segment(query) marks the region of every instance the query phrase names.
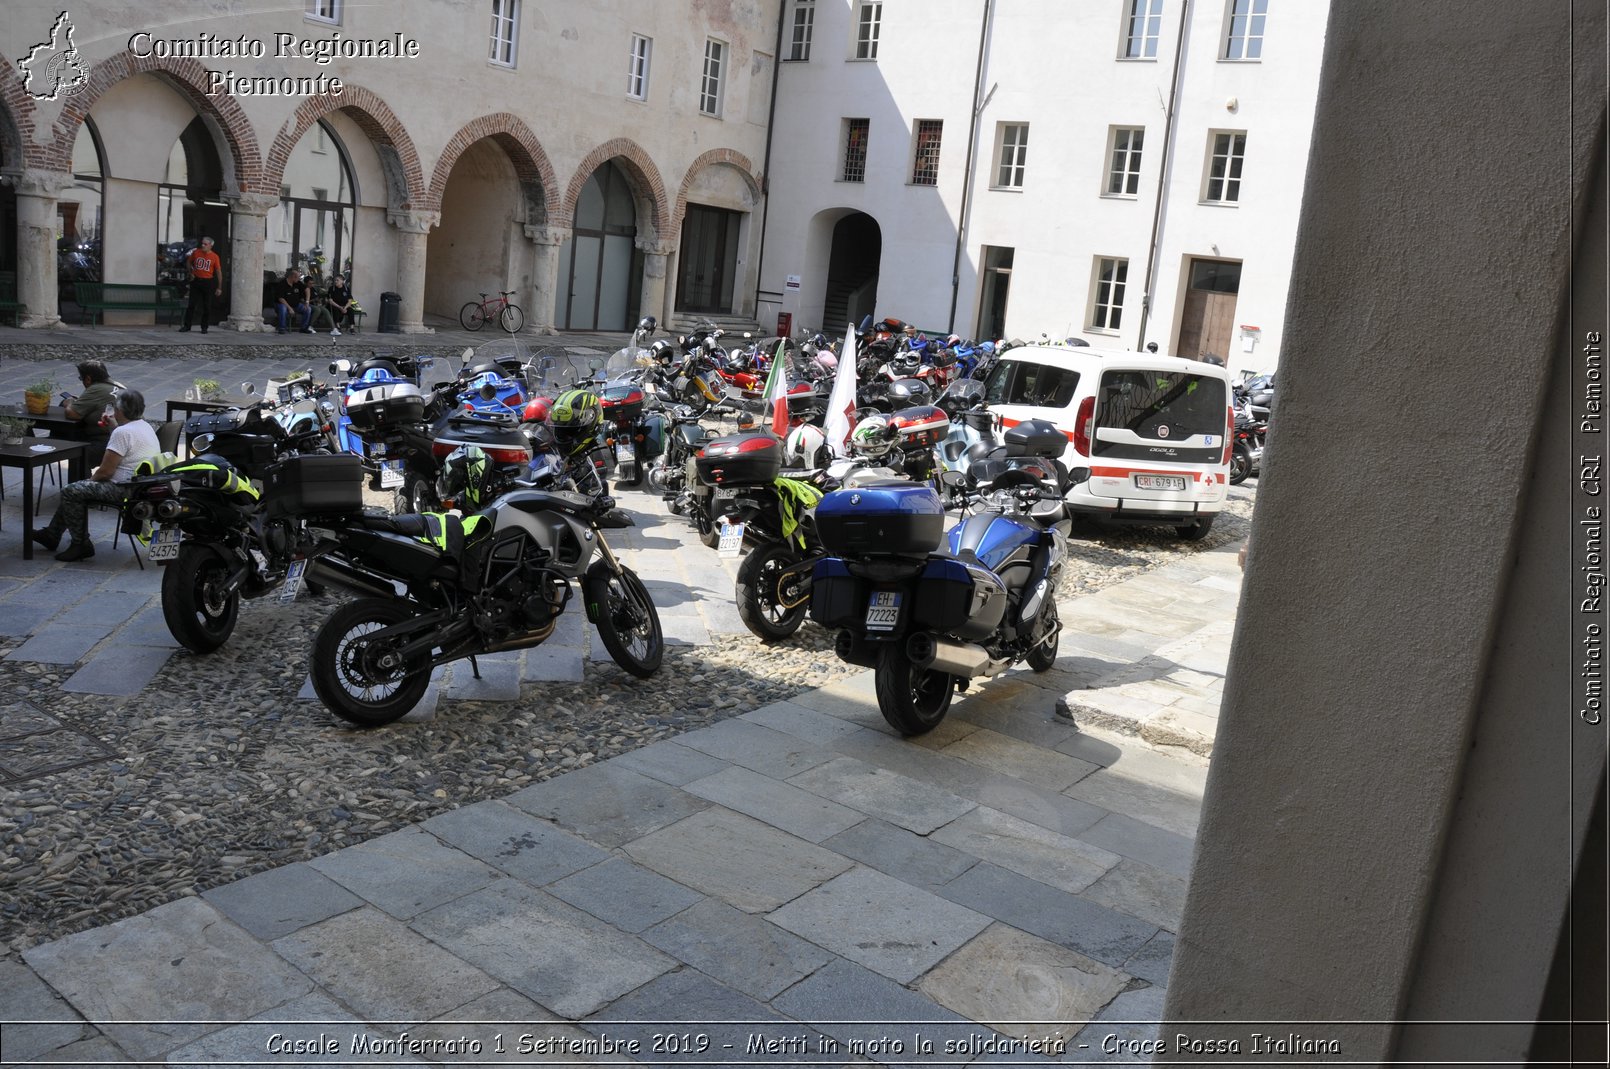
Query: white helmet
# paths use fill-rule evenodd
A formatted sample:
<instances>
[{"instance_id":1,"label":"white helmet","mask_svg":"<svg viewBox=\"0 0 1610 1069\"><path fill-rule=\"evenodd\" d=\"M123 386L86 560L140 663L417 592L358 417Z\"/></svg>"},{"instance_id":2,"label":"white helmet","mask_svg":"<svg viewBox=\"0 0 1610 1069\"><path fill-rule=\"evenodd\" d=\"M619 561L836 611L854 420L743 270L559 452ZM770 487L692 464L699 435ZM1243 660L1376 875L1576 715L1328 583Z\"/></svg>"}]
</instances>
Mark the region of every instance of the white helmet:
<instances>
[{"instance_id":1,"label":"white helmet","mask_svg":"<svg viewBox=\"0 0 1610 1069\"><path fill-rule=\"evenodd\" d=\"M827 438L821 428L808 424L803 424L790 430L784 444L783 458L786 465L808 468L815 468L821 466Z\"/></svg>"},{"instance_id":2,"label":"white helmet","mask_svg":"<svg viewBox=\"0 0 1610 1069\"><path fill-rule=\"evenodd\" d=\"M887 416L880 414L873 414L859 421L852 432L850 439L850 447L856 455L872 458L880 458L889 453L893 446L896 435Z\"/></svg>"}]
</instances>

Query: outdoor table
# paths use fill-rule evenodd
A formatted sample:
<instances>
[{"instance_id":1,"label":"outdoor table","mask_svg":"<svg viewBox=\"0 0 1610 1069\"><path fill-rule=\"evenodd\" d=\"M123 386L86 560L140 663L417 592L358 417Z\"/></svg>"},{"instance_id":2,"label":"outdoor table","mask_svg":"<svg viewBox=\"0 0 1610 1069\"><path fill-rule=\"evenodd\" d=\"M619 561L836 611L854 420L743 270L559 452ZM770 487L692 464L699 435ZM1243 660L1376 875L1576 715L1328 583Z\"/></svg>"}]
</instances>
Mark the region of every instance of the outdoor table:
<instances>
[{"instance_id":1,"label":"outdoor table","mask_svg":"<svg viewBox=\"0 0 1610 1069\"><path fill-rule=\"evenodd\" d=\"M0 416L7 416L30 421L35 429L50 431L51 437L82 438L84 430L82 421L68 415L63 406L51 406L42 414L29 413L23 405L0 406Z\"/></svg>"},{"instance_id":2,"label":"outdoor table","mask_svg":"<svg viewBox=\"0 0 1610 1069\"><path fill-rule=\"evenodd\" d=\"M84 478L85 452L91 443L51 437L47 439L30 440L17 445L0 445L0 466L23 469L22 489L23 499L23 558L30 561L33 557L33 544L31 536L34 520L34 493L32 473L35 469L64 460L69 461L69 479Z\"/></svg>"},{"instance_id":3,"label":"outdoor table","mask_svg":"<svg viewBox=\"0 0 1610 1069\"><path fill-rule=\"evenodd\" d=\"M176 412L184 413L188 417L198 412L207 412L222 411L234 406L231 402L221 401L186 399L169 399L164 402L166 406L166 421L173 421Z\"/></svg>"}]
</instances>

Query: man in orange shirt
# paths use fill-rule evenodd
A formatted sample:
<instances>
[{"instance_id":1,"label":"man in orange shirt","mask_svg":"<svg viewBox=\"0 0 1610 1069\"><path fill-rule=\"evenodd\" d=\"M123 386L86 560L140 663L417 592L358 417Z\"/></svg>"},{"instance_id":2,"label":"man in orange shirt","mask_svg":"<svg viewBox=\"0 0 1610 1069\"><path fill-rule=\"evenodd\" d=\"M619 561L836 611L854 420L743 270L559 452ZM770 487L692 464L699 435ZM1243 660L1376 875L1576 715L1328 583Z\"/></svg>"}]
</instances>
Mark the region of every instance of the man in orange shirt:
<instances>
[{"instance_id":1,"label":"man in orange shirt","mask_svg":"<svg viewBox=\"0 0 1610 1069\"><path fill-rule=\"evenodd\" d=\"M188 253L187 261L191 276L189 300L180 332L190 332L192 316L199 311L201 333L206 335L210 323L212 297L221 295L221 259L213 250L213 240L209 237L202 237L200 247Z\"/></svg>"}]
</instances>

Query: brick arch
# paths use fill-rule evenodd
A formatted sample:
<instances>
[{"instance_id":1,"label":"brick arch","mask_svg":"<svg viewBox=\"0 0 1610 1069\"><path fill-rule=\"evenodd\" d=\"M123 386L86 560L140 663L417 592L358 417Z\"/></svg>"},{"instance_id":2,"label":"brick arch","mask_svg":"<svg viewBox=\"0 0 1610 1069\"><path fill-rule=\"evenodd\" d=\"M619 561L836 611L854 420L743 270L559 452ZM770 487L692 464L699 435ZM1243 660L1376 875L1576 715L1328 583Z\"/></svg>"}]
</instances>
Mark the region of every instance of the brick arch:
<instances>
[{"instance_id":1,"label":"brick arch","mask_svg":"<svg viewBox=\"0 0 1610 1069\"><path fill-rule=\"evenodd\" d=\"M70 171L73 147L79 128L99 98L115 85L138 74L151 74L182 95L208 123L215 136L222 136L229 159L225 160L225 183L242 192L278 191L278 187L264 184L263 165L255 130L237 101L231 96L208 96L208 70L195 59L137 58L126 50L93 64L86 86L66 97L60 114L52 126L52 144L37 147L36 155L41 166L64 172Z\"/></svg>"},{"instance_id":2,"label":"brick arch","mask_svg":"<svg viewBox=\"0 0 1610 1069\"><path fill-rule=\"evenodd\" d=\"M33 131L35 127L35 103L26 90L20 75L10 64L0 64L0 169L12 170L31 165L39 165L40 161L33 158Z\"/></svg>"},{"instance_id":3,"label":"brick arch","mask_svg":"<svg viewBox=\"0 0 1610 1069\"><path fill-rule=\"evenodd\" d=\"M740 172L758 204L762 195L763 185L761 177L755 173L752 162L743 154L729 148L719 148L709 150L697 157L685 172L674 206L673 223L673 233L679 234L687 206L688 192L696 175L706 167L716 165L729 165Z\"/></svg>"},{"instance_id":4,"label":"brick arch","mask_svg":"<svg viewBox=\"0 0 1610 1069\"><path fill-rule=\"evenodd\" d=\"M430 209L439 211L450 174L457 161L470 146L489 137L501 147L514 167L526 199L528 212L526 221L534 225L546 225L550 220L559 196L557 176L540 141L524 121L511 113L502 112L481 116L462 127L445 145L437 161L427 194Z\"/></svg>"},{"instance_id":5,"label":"brick arch","mask_svg":"<svg viewBox=\"0 0 1610 1069\"><path fill-rule=\"evenodd\" d=\"M619 161L639 202L648 202L650 218L657 242L669 240L672 232L669 228L671 213L663 180L658 169L641 146L626 138L616 138L598 146L584 158L573 175L561 206L560 216L566 226L572 225L576 206L585 183L604 162Z\"/></svg>"},{"instance_id":6,"label":"brick arch","mask_svg":"<svg viewBox=\"0 0 1610 1069\"><path fill-rule=\"evenodd\" d=\"M386 178L388 208L405 211L421 208L427 199L422 169L414 143L403 124L381 97L365 87L346 83L340 96L312 96L305 99L280 129L271 146L266 164L267 187L274 191L280 189L285 168L297 144L320 118L337 111L345 113L360 129L375 148Z\"/></svg>"}]
</instances>

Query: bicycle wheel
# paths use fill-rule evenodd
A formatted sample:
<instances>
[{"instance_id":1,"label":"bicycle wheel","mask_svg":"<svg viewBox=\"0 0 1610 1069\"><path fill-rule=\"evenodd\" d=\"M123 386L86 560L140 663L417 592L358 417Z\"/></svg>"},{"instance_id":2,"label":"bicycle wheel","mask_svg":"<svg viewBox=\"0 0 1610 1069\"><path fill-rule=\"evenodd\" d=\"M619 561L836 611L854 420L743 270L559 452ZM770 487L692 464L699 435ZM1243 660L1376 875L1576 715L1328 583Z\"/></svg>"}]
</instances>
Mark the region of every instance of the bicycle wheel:
<instances>
[{"instance_id":1,"label":"bicycle wheel","mask_svg":"<svg viewBox=\"0 0 1610 1069\"><path fill-rule=\"evenodd\" d=\"M461 309L459 315L460 322L464 329L471 331L478 331L485 324L486 316L484 307L479 302L468 302Z\"/></svg>"},{"instance_id":2,"label":"bicycle wheel","mask_svg":"<svg viewBox=\"0 0 1610 1069\"><path fill-rule=\"evenodd\" d=\"M499 315L499 325L505 331L512 334L520 331L523 326L523 311L517 306L511 303L504 306Z\"/></svg>"}]
</instances>

